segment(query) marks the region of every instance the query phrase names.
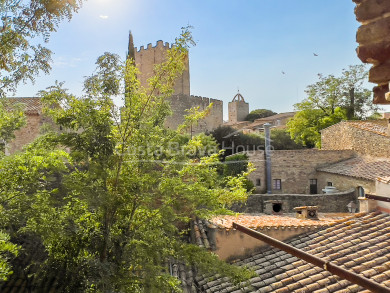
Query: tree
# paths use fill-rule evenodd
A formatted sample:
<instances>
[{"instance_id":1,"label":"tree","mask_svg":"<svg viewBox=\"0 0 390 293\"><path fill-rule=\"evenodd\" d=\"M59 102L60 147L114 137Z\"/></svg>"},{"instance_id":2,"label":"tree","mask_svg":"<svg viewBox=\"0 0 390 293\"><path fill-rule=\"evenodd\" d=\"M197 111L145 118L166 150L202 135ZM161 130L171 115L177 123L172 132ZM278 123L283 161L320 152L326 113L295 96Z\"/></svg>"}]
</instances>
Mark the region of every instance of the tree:
<instances>
[{"instance_id":1,"label":"tree","mask_svg":"<svg viewBox=\"0 0 390 293\"><path fill-rule=\"evenodd\" d=\"M171 95L173 82L184 66L182 61L187 53L186 43L192 38L186 29L181 38L167 54L167 61L156 67L156 76L151 78L149 88L142 88L136 77L138 72L131 59L123 64L116 55L107 53L98 59L96 74L88 77L85 84L86 96L80 99L68 93L58 84L41 93L46 105L46 114L67 131L60 133L48 133L41 137L22 153L0 161L0 202L4 209L1 214L1 228L14 227L9 231L11 238L16 239L27 232L40 237L47 254L45 261L40 263L31 282L40 279L47 280L51 276L62 276L56 280L64 292L176 292L180 290L179 281L170 275L165 263L172 259L197 267L200 271L220 272L239 280L250 275L248 271L243 271L218 260L216 256L184 241L190 220L196 217L206 217L223 212L235 202L245 200L247 195L244 185L245 172L237 176L222 177L218 172L220 164L218 154L200 158L199 152L189 158L186 147L196 146L200 149L214 144L207 136L195 137L189 140L179 133L163 127L164 119L170 113L167 98ZM113 104L112 97L122 93L125 107L119 111ZM172 143L181 145L179 152L171 148Z\"/></svg>"},{"instance_id":2,"label":"tree","mask_svg":"<svg viewBox=\"0 0 390 293\"><path fill-rule=\"evenodd\" d=\"M273 150L288 150L301 149L304 147L300 144L298 144L293 140L292 140L290 135L286 130L282 129L271 129L271 146Z\"/></svg>"},{"instance_id":3,"label":"tree","mask_svg":"<svg viewBox=\"0 0 390 293\"><path fill-rule=\"evenodd\" d=\"M298 112L287 124L288 130L292 138L298 143L311 147L320 147L320 130L343 120L358 119L365 119L378 110L377 106L372 104L372 99L370 99L371 91L362 86L367 77L367 72L364 65L349 66L348 70L344 69L340 78L333 75L325 76L319 74L319 81L314 84L308 86L306 90L307 98L294 106Z\"/></svg>"},{"instance_id":4,"label":"tree","mask_svg":"<svg viewBox=\"0 0 390 293\"><path fill-rule=\"evenodd\" d=\"M247 121L251 121L252 122L257 119L262 118L268 117L273 115L278 114L271 110L265 109L257 109L252 111L246 116L245 120Z\"/></svg>"},{"instance_id":5,"label":"tree","mask_svg":"<svg viewBox=\"0 0 390 293\"><path fill-rule=\"evenodd\" d=\"M12 104L8 101L2 98L0 101L0 157L5 151L5 144L15 137L14 132L24 126L26 122L25 120L24 111L23 105L19 104Z\"/></svg>"},{"instance_id":6,"label":"tree","mask_svg":"<svg viewBox=\"0 0 390 293\"><path fill-rule=\"evenodd\" d=\"M228 156L240 152L250 150L264 149L264 139L258 135L254 134L244 134L241 130L237 130L229 126L219 126L210 133L218 143L220 149L224 150L224 156Z\"/></svg>"},{"instance_id":7,"label":"tree","mask_svg":"<svg viewBox=\"0 0 390 293\"><path fill-rule=\"evenodd\" d=\"M5 95L6 91L14 91L19 83L29 80L34 81L35 76L41 71L48 73L50 67L49 63L51 59L51 51L43 46L39 40L39 38L46 42L49 40L50 33L55 31L60 21L64 19L71 19L72 13L77 11L81 4L81 0L42 0L20 1L14 0L6 1L2 0L0 7L0 91L0 97Z\"/></svg>"}]
</instances>

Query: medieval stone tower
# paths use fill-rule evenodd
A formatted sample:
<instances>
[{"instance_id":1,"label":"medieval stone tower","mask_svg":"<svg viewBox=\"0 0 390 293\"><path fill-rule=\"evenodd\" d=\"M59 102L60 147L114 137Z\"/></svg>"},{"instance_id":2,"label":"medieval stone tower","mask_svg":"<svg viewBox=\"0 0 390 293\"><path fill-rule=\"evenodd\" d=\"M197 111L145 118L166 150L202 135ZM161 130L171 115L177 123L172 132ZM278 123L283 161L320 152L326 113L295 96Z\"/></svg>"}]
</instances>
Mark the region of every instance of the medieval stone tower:
<instances>
[{"instance_id":1,"label":"medieval stone tower","mask_svg":"<svg viewBox=\"0 0 390 293\"><path fill-rule=\"evenodd\" d=\"M249 113L249 104L245 102L244 97L238 92L234 97L232 101L233 102L229 102L228 107L228 111L229 123L236 123L242 121L244 121L246 117Z\"/></svg>"},{"instance_id":2,"label":"medieval stone tower","mask_svg":"<svg viewBox=\"0 0 390 293\"><path fill-rule=\"evenodd\" d=\"M184 116L189 114L186 110L198 106L200 111L206 109L210 103L214 104L208 116L199 121L197 125L193 125L189 131L192 133L198 133L212 130L223 124L223 103L221 100L211 99L206 97L192 96L190 94L190 85L189 62L188 54L185 63L186 67L181 76L179 76L175 82L174 90L174 94L170 99L171 107L173 114L166 119L165 124L166 128L175 129L184 122ZM133 37L130 31L129 38L129 42L127 58L133 58L140 72L138 76L142 86L148 87L147 79L154 75L154 66L165 61L167 50L171 48L171 45L162 41L158 41L154 47L149 43L145 49L143 45L138 49L134 46Z\"/></svg>"},{"instance_id":3,"label":"medieval stone tower","mask_svg":"<svg viewBox=\"0 0 390 293\"><path fill-rule=\"evenodd\" d=\"M154 75L154 65L160 64L164 62L166 57L166 51L171 48L170 44L167 41L164 45L163 41L159 40L154 48L151 43L148 44L146 50L143 45L138 50L134 47L132 34L130 31L129 35L129 39L128 58L133 58L137 66L141 73L138 77L143 87L148 87L147 79ZM175 82L174 90L174 94L179 94L190 95L190 88L189 65L189 60L188 55L185 61L185 69L180 77L179 76Z\"/></svg>"}]
</instances>

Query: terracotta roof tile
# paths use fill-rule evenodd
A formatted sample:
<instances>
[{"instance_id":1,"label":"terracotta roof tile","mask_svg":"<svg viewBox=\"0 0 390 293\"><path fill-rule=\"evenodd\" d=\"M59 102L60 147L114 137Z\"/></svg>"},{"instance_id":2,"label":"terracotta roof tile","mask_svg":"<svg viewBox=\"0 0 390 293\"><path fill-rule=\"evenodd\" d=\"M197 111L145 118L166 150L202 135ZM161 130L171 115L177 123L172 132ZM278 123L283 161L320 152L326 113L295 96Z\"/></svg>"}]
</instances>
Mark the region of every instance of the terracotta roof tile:
<instances>
[{"instance_id":1,"label":"terracotta roof tile","mask_svg":"<svg viewBox=\"0 0 390 293\"><path fill-rule=\"evenodd\" d=\"M10 106L17 104L24 104L24 109L26 114L34 115L39 114L42 112L42 106L41 99L36 97L16 97L14 98L7 98L7 101L12 105Z\"/></svg>"},{"instance_id":2,"label":"terracotta roof tile","mask_svg":"<svg viewBox=\"0 0 390 293\"><path fill-rule=\"evenodd\" d=\"M367 157L357 157L333 164L328 166L322 167L317 169L317 171L348 176L351 177L361 178L370 180L374 180L379 177L384 176L390 174L390 160L383 158L383 159Z\"/></svg>"},{"instance_id":3,"label":"terracotta roof tile","mask_svg":"<svg viewBox=\"0 0 390 293\"><path fill-rule=\"evenodd\" d=\"M286 243L298 245L306 243L302 250L320 257L329 259L333 262L351 271L355 271L384 285L390 285L390 252L388 248L390 244L390 233L386 232L388 226L381 224L390 222L390 215L386 214L371 213L366 215L360 214L355 217L341 221L328 228L323 228L319 231L305 234L291 239ZM338 277L333 276L328 272L289 255L282 251L278 251L272 248L266 248L251 257L256 265L262 266L262 270L257 270L257 277L250 280L255 289L249 292L337 292L364 292L364 288L360 287ZM230 293L233 291L214 291ZM314 233L315 237L309 237ZM351 233L351 226L354 227Z\"/></svg>"},{"instance_id":4,"label":"terracotta roof tile","mask_svg":"<svg viewBox=\"0 0 390 293\"><path fill-rule=\"evenodd\" d=\"M380 125L376 123L365 121L346 121L346 123L350 126L363 130L369 131L383 136L388 136L387 132L387 128L384 126Z\"/></svg>"},{"instance_id":5,"label":"terracotta roof tile","mask_svg":"<svg viewBox=\"0 0 390 293\"><path fill-rule=\"evenodd\" d=\"M294 216L288 215L255 215L242 214L235 216L220 216L212 218L210 221L212 224L220 228L231 229L233 222L235 222L244 226L252 228L271 229L285 227L308 227L319 226L317 227L326 226L336 223L339 219L332 218L324 216L320 216L318 220L313 220L299 219Z\"/></svg>"}]
</instances>

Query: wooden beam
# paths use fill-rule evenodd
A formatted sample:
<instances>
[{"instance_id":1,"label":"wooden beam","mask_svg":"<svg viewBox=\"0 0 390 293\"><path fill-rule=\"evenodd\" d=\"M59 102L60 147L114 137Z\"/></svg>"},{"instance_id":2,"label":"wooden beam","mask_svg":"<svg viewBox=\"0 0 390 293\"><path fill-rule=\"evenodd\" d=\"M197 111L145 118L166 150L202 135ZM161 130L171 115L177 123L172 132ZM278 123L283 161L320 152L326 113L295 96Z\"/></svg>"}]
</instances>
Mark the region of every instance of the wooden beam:
<instances>
[{"instance_id":1,"label":"wooden beam","mask_svg":"<svg viewBox=\"0 0 390 293\"><path fill-rule=\"evenodd\" d=\"M390 85L387 84L383 85L377 86L373 88L374 97L373 102L375 104L390 104L390 101L387 101L385 97L385 95L388 91L389 93L389 86Z\"/></svg>"},{"instance_id":2,"label":"wooden beam","mask_svg":"<svg viewBox=\"0 0 390 293\"><path fill-rule=\"evenodd\" d=\"M390 59L390 39L389 41L385 41L377 43L375 43L367 45L362 45L357 48L357 54L361 61L365 63L371 63L377 65L384 62L389 59Z\"/></svg>"},{"instance_id":3,"label":"wooden beam","mask_svg":"<svg viewBox=\"0 0 390 293\"><path fill-rule=\"evenodd\" d=\"M364 1L360 1L358 5L356 6L355 11L356 18L359 22L363 22L371 20L382 16L386 13L390 13L390 1L378 0L368 0Z\"/></svg>"},{"instance_id":4,"label":"wooden beam","mask_svg":"<svg viewBox=\"0 0 390 293\"><path fill-rule=\"evenodd\" d=\"M373 83L379 84L379 85L388 83L390 80L390 61L389 59L386 63L382 63L377 65L374 65L369 71L369 81Z\"/></svg>"},{"instance_id":5,"label":"wooden beam","mask_svg":"<svg viewBox=\"0 0 390 293\"><path fill-rule=\"evenodd\" d=\"M365 24L359 27L357 32L356 37L357 42L361 45L365 45L374 43L390 39L390 17L385 17L387 18L380 19L371 23L367 24Z\"/></svg>"}]
</instances>

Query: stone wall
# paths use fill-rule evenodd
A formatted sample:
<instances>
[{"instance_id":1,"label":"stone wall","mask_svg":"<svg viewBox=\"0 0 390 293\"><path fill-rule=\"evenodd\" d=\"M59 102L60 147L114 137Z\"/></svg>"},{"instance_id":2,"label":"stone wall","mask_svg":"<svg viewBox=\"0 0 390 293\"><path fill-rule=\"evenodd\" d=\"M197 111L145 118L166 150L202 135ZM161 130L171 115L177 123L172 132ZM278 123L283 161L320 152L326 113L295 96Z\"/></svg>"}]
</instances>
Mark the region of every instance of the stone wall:
<instances>
[{"instance_id":1,"label":"stone wall","mask_svg":"<svg viewBox=\"0 0 390 293\"><path fill-rule=\"evenodd\" d=\"M245 204L236 205L232 208L235 212L246 213L264 213L265 209L265 201L277 201L282 203L282 213L294 213L294 207L305 206L319 206L318 212L323 213L343 213L348 212L347 205L352 201L358 204L355 189L351 189L347 191L334 194L317 194L313 195L293 194L254 194L250 196Z\"/></svg>"},{"instance_id":2,"label":"stone wall","mask_svg":"<svg viewBox=\"0 0 390 293\"><path fill-rule=\"evenodd\" d=\"M198 125L193 125L192 129L193 133L198 133L206 131L210 131L223 124L223 102L219 100L196 96L182 95L175 95L170 98L171 107L173 114L166 119L165 126L171 129L176 129L178 125L182 124L184 121L184 116L189 114L185 111L188 109L199 106L199 110L201 111L207 108L210 103L213 103L212 109L208 116L203 119L199 121ZM191 130L189 128L188 132L189 134Z\"/></svg>"},{"instance_id":3,"label":"stone wall","mask_svg":"<svg viewBox=\"0 0 390 293\"><path fill-rule=\"evenodd\" d=\"M244 121L246 117L249 113L249 104L244 101L233 101L228 103L228 111L229 123L234 123L242 121Z\"/></svg>"},{"instance_id":4,"label":"stone wall","mask_svg":"<svg viewBox=\"0 0 390 293\"><path fill-rule=\"evenodd\" d=\"M146 50L143 45L137 50L135 50L135 62L141 73L138 76L142 86L148 87L147 79L154 75L154 67L156 64L160 64L164 62L166 57L166 52L170 47L169 43L163 43L163 41L158 41L156 46L152 48L152 44L148 44ZM184 63L186 67L181 76L176 79L174 88L175 94L179 94L190 95L190 88L189 65L189 60L188 55Z\"/></svg>"},{"instance_id":5,"label":"stone wall","mask_svg":"<svg viewBox=\"0 0 390 293\"><path fill-rule=\"evenodd\" d=\"M379 178L376 182L376 195L388 198L390 198L390 177L386 178L383 178L385 179ZM380 211L390 214L390 202L378 201L376 201L377 206Z\"/></svg>"},{"instance_id":6,"label":"stone wall","mask_svg":"<svg viewBox=\"0 0 390 293\"><path fill-rule=\"evenodd\" d=\"M360 155L368 155L378 157L385 157L390 158L390 137L382 135L369 131L350 126L347 122L341 122L321 131L321 141L323 150L353 150Z\"/></svg>"},{"instance_id":7,"label":"stone wall","mask_svg":"<svg viewBox=\"0 0 390 293\"><path fill-rule=\"evenodd\" d=\"M249 161L253 164L256 169L254 172L250 173L249 178L254 184L256 193L265 193L267 189L266 182L266 168L265 155L264 151L260 150L258 151L253 151L247 152L249 159Z\"/></svg>"},{"instance_id":8,"label":"stone wall","mask_svg":"<svg viewBox=\"0 0 390 293\"><path fill-rule=\"evenodd\" d=\"M363 188L365 193L375 193L376 188L375 187L375 181L365 179L352 177L324 172L318 172L318 177L317 175L319 189L321 190L327 186L327 182L332 182L332 186L336 187L338 190L343 191L353 188L357 189L359 186Z\"/></svg>"},{"instance_id":9,"label":"stone wall","mask_svg":"<svg viewBox=\"0 0 390 293\"><path fill-rule=\"evenodd\" d=\"M310 179L318 179L317 168L336 163L354 157L355 153L349 150L328 150L306 149L304 150L282 150L272 151L271 156L271 164L272 184L274 179L281 179L281 189L277 190L272 187L272 194L310 194ZM261 179L261 186L256 187L256 192L261 193L266 191L266 187L264 153L263 151L257 151L255 152L248 152L249 159L254 165L256 169L250 176L256 186L256 180ZM321 192L318 184L318 186L317 193Z\"/></svg>"},{"instance_id":10,"label":"stone wall","mask_svg":"<svg viewBox=\"0 0 390 293\"><path fill-rule=\"evenodd\" d=\"M40 133L40 128L45 121L45 118L38 114L26 114L26 125L19 130L15 132L15 138L11 142L7 144L6 149L7 149L6 153L11 154L21 150L24 145L30 143L38 137Z\"/></svg>"},{"instance_id":11,"label":"stone wall","mask_svg":"<svg viewBox=\"0 0 390 293\"><path fill-rule=\"evenodd\" d=\"M217 246L213 253L217 254L220 259L230 261L246 255L248 255L269 245L261 241L237 230L230 229L230 230L219 228L208 228L208 238ZM318 230L320 227L308 226L290 226L286 227L268 227L256 229L256 230L278 240L283 241L298 235L309 232Z\"/></svg>"}]
</instances>

